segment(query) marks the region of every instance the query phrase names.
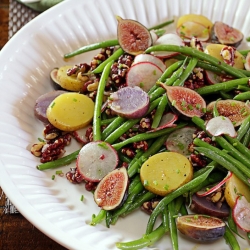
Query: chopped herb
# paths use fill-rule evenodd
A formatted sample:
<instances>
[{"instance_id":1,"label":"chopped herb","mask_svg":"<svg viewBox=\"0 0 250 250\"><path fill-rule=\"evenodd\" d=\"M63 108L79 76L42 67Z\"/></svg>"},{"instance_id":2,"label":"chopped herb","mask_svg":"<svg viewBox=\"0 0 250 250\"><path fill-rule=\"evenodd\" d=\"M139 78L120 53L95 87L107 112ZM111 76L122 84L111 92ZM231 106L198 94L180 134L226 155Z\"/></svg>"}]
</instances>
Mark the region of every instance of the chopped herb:
<instances>
[{"instance_id":1,"label":"chopped herb","mask_svg":"<svg viewBox=\"0 0 250 250\"><path fill-rule=\"evenodd\" d=\"M83 201L84 199L84 195L81 195L80 201Z\"/></svg>"},{"instance_id":2,"label":"chopped herb","mask_svg":"<svg viewBox=\"0 0 250 250\"><path fill-rule=\"evenodd\" d=\"M246 111L241 115L244 116L248 115L248 112Z\"/></svg>"},{"instance_id":3,"label":"chopped herb","mask_svg":"<svg viewBox=\"0 0 250 250\"><path fill-rule=\"evenodd\" d=\"M153 73L153 75L156 75L156 70L154 70Z\"/></svg>"},{"instance_id":4,"label":"chopped herb","mask_svg":"<svg viewBox=\"0 0 250 250\"><path fill-rule=\"evenodd\" d=\"M187 103L183 100L181 104L181 106L185 106L186 104Z\"/></svg>"},{"instance_id":5,"label":"chopped herb","mask_svg":"<svg viewBox=\"0 0 250 250\"><path fill-rule=\"evenodd\" d=\"M201 108L201 105L200 104L196 104L196 108L199 109Z\"/></svg>"},{"instance_id":6,"label":"chopped herb","mask_svg":"<svg viewBox=\"0 0 250 250\"><path fill-rule=\"evenodd\" d=\"M38 141L41 142L45 142L45 140L41 138L38 138Z\"/></svg>"},{"instance_id":7,"label":"chopped herb","mask_svg":"<svg viewBox=\"0 0 250 250\"><path fill-rule=\"evenodd\" d=\"M180 172L179 168L178 170L177 168L176 173L179 174Z\"/></svg>"},{"instance_id":8,"label":"chopped herb","mask_svg":"<svg viewBox=\"0 0 250 250\"><path fill-rule=\"evenodd\" d=\"M55 106L55 102L54 101L51 105L51 109L52 108Z\"/></svg>"},{"instance_id":9,"label":"chopped herb","mask_svg":"<svg viewBox=\"0 0 250 250\"><path fill-rule=\"evenodd\" d=\"M188 104L188 108L189 110L193 110L193 106L190 104Z\"/></svg>"},{"instance_id":10,"label":"chopped herb","mask_svg":"<svg viewBox=\"0 0 250 250\"><path fill-rule=\"evenodd\" d=\"M237 104L235 102L231 102L231 106L235 106Z\"/></svg>"},{"instance_id":11,"label":"chopped herb","mask_svg":"<svg viewBox=\"0 0 250 250\"><path fill-rule=\"evenodd\" d=\"M175 106L176 104L176 100L173 100L172 102L172 106Z\"/></svg>"},{"instance_id":12,"label":"chopped herb","mask_svg":"<svg viewBox=\"0 0 250 250\"><path fill-rule=\"evenodd\" d=\"M57 170L56 173L56 175L60 175L63 174L62 170Z\"/></svg>"},{"instance_id":13,"label":"chopped herb","mask_svg":"<svg viewBox=\"0 0 250 250\"><path fill-rule=\"evenodd\" d=\"M194 219L198 220L197 219L200 217L198 215L194 215Z\"/></svg>"},{"instance_id":14,"label":"chopped herb","mask_svg":"<svg viewBox=\"0 0 250 250\"><path fill-rule=\"evenodd\" d=\"M56 179L55 178L55 175L52 175L52 180Z\"/></svg>"},{"instance_id":15,"label":"chopped herb","mask_svg":"<svg viewBox=\"0 0 250 250\"><path fill-rule=\"evenodd\" d=\"M139 85L141 86L139 87L144 87L144 83L142 82L141 81Z\"/></svg>"},{"instance_id":16,"label":"chopped herb","mask_svg":"<svg viewBox=\"0 0 250 250\"><path fill-rule=\"evenodd\" d=\"M72 101L77 102L77 99L75 98L72 99L74 100Z\"/></svg>"},{"instance_id":17,"label":"chopped herb","mask_svg":"<svg viewBox=\"0 0 250 250\"><path fill-rule=\"evenodd\" d=\"M155 179L155 181L153 181L153 183L156 187L158 184L158 183Z\"/></svg>"},{"instance_id":18,"label":"chopped herb","mask_svg":"<svg viewBox=\"0 0 250 250\"><path fill-rule=\"evenodd\" d=\"M247 37L246 40L248 42L250 42L250 37Z\"/></svg>"},{"instance_id":19,"label":"chopped herb","mask_svg":"<svg viewBox=\"0 0 250 250\"><path fill-rule=\"evenodd\" d=\"M169 185L166 184L164 187L165 190L168 190L169 189Z\"/></svg>"},{"instance_id":20,"label":"chopped herb","mask_svg":"<svg viewBox=\"0 0 250 250\"><path fill-rule=\"evenodd\" d=\"M98 143L98 147L99 146L105 149L108 149L108 147L106 143L104 142L100 142L102 143Z\"/></svg>"},{"instance_id":21,"label":"chopped herb","mask_svg":"<svg viewBox=\"0 0 250 250\"><path fill-rule=\"evenodd\" d=\"M237 143L233 143L233 146L237 146Z\"/></svg>"},{"instance_id":22,"label":"chopped herb","mask_svg":"<svg viewBox=\"0 0 250 250\"><path fill-rule=\"evenodd\" d=\"M149 184L148 180L144 180L144 186L148 186Z\"/></svg>"}]
</instances>

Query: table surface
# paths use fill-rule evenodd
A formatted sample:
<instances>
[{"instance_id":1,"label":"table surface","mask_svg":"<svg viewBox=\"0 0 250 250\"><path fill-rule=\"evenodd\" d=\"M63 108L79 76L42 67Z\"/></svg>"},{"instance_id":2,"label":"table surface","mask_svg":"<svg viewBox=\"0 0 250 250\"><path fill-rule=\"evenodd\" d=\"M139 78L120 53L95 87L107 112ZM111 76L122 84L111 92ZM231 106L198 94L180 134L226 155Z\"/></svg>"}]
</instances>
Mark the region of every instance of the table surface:
<instances>
[{"instance_id":1,"label":"table surface","mask_svg":"<svg viewBox=\"0 0 250 250\"><path fill-rule=\"evenodd\" d=\"M64 250L66 249L45 235L37 229L19 213L14 214L6 213L4 211L5 200L5 196L0 187L0 196L3 195L0 199L0 249L3 250L41 250L53 249L54 250ZM9 6L10 8L9 0L0 0L0 49L5 45L9 38ZM33 13L36 15L37 13Z\"/></svg>"}]
</instances>

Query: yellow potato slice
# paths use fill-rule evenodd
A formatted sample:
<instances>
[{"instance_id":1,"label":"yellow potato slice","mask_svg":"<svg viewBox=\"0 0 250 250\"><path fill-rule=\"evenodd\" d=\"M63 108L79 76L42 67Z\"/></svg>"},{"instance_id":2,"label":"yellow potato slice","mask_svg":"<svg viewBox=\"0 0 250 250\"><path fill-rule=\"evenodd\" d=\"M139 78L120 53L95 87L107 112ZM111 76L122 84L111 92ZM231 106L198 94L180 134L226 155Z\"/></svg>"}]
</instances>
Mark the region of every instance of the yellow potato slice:
<instances>
[{"instance_id":1,"label":"yellow potato slice","mask_svg":"<svg viewBox=\"0 0 250 250\"><path fill-rule=\"evenodd\" d=\"M181 36L183 36L190 39L194 36L203 41L205 41L209 39L211 29L213 25L213 23L206 17L202 15L192 14L182 15L177 21L176 29L177 27L177 33Z\"/></svg>"},{"instance_id":2,"label":"yellow potato slice","mask_svg":"<svg viewBox=\"0 0 250 250\"><path fill-rule=\"evenodd\" d=\"M152 156L146 161L143 164L140 171L140 177L142 182L147 190L158 195L164 196L178 188L188 182L193 178L193 168L190 162L186 157L181 154L173 152L162 152Z\"/></svg>"},{"instance_id":3,"label":"yellow potato slice","mask_svg":"<svg viewBox=\"0 0 250 250\"><path fill-rule=\"evenodd\" d=\"M220 54L221 50L225 47L227 47L227 45L217 44L210 44L206 47L205 52L206 53L216 58L221 61L223 61L223 57ZM237 51L235 51L235 54L234 63L233 67L239 69L244 69L244 60L245 62L243 55L242 55Z\"/></svg>"},{"instance_id":4,"label":"yellow potato slice","mask_svg":"<svg viewBox=\"0 0 250 250\"><path fill-rule=\"evenodd\" d=\"M85 82L83 81L78 80L76 76L75 75L69 76L67 74L68 69L70 69L73 67L71 66L63 66L59 68L57 74L57 80L60 86L63 88L67 90L72 91L78 92L83 90L83 87Z\"/></svg>"},{"instance_id":5,"label":"yellow potato slice","mask_svg":"<svg viewBox=\"0 0 250 250\"><path fill-rule=\"evenodd\" d=\"M49 106L46 113L49 121L52 125L61 130L66 131L74 131L84 127L90 123L93 117L94 111L94 102L88 97L82 94L70 92L72 93L68 93L62 94L53 100L53 101Z\"/></svg>"},{"instance_id":6,"label":"yellow potato slice","mask_svg":"<svg viewBox=\"0 0 250 250\"><path fill-rule=\"evenodd\" d=\"M232 208L234 207L236 200L239 195L243 195L250 203L250 188L244 183L234 174L233 173L231 177L226 183L225 194L225 198L229 206Z\"/></svg>"}]
</instances>

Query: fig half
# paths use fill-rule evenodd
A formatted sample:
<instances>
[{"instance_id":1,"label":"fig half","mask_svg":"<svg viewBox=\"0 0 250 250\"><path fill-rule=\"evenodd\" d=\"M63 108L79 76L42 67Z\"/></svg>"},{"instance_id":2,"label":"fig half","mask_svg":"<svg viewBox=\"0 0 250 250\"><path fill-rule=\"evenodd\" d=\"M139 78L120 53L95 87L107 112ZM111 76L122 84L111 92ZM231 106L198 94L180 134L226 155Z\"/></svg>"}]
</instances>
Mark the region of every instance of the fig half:
<instances>
[{"instance_id":1,"label":"fig half","mask_svg":"<svg viewBox=\"0 0 250 250\"><path fill-rule=\"evenodd\" d=\"M107 174L100 182L97 186L97 187L94 193L94 199L98 206L105 210L112 210L118 207L122 202L127 189L129 180L126 168L125 167L121 167L114 170Z\"/></svg>"},{"instance_id":2,"label":"fig half","mask_svg":"<svg viewBox=\"0 0 250 250\"><path fill-rule=\"evenodd\" d=\"M243 33L236 29L222 22L216 21L218 22L215 22L212 28L212 32L211 39L213 43L217 43L234 46L234 47L238 47L242 41L244 37Z\"/></svg>"},{"instance_id":3,"label":"fig half","mask_svg":"<svg viewBox=\"0 0 250 250\"><path fill-rule=\"evenodd\" d=\"M181 216L177 218L176 223L178 230L185 235L195 240L202 241L213 241L218 239L224 235L226 226L224 222L220 219L215 217L205 215L193 214L194 215L189 215Z\"/></svg>"},{"instance_id":4,"label":"fig half","mask_svg":"<svg viewBox=\"0 0 250 250\"><path fill-rule=\"evenodd\" d=\"M168 86L162 83L160 84L164 89L165 87L166 91L169 102L171 105L172 110L181 114L187 118L192 118L190 117L196 116L200 117L204 115L204 112L206 108L206 103L202 96L193 90L184 87L178 86Z\"/></svg>"},{"instance_id":5,"label":"fig half","mask_svg":"<svg viewBox=\"0 0 250 250\"><path fill-rule=\"evenodd\" d=\"M219 115L222 116L229 118L235 127L239 126L248 116L250 113L250 108L246 103L241 101L233 100L227 99L229 100L219 100L216 105ZM207 105L207 110L208 112L212 112L216 101L213 101Z\"/></svg>"},{"instance_id":6,"label":"fig half","mask_svg":"<svg viewBox=\"0 0 250 250\"><path fill-rule=\"evenodd\" d=\"M122 19L121 17L117 16L118 25L117 30L118 41L122 49L126 52L132 55L137 55L143 53L147 48L151 46L153 41L151 35L149 31L145 26L138 22L134 20L128 19Z\"/></svg>"}]
</instances>

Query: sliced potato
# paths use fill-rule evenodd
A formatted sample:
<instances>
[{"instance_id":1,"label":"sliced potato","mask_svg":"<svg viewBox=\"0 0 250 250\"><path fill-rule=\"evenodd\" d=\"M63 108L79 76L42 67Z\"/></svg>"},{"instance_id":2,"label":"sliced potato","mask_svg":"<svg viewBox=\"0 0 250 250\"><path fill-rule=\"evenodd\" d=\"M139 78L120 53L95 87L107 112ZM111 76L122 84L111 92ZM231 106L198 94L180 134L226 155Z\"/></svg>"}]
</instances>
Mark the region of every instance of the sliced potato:
<instances>
[{"instance_id":1,"label":"sliced potato","mask_svg":"<svg viewBox=\"0 0 250 250\"><path fill-rule=\"evenodd\" d=\"M72 66L63 66L59 68L57 72L57 81L62 88L70 91L74 91L78 92L83 90L83 87L85 82L83 81L78 80L76 76L72 75L73 76L68 76L67 73L68 70L72 68Z\"/></svg>"},{"instance_id":2,"label":"sliced potato","mask_svg":"<svg viewBox=\"0 0 250 250\"><path fill-rule=\"evenodd\" d=\"M244 183L234 174L233 173L231 177L226 183L225 194L225 198L228 204L231 208L233 208L236 202L237 197L240 195L243 195L250 203L250 188Z\"/></svg>"},{"instance_id":3,"label":"sliced potato","mask_svg":"<svg viewBox=\"0 0 250 250\"><path fill-rule=\"evenodd\" d=\"M47 109L47 117L50 123L57 128L64 131L74 131L78 129L82 128L90 123L93 117L94 109L94 102L88 97L82 94L72 92L70 93L61 94L61 95L54 99Z\"/></svg>"},{"instance_id":4,"label":"sliced potato","mask_svg":"<svg viewBox=\"0 0 250 250\"><path fill-rule=\"evenodd\" d=\"M164 196L191 180L193 176L193 168L190 162L186 157L181 154L173 152L162 152L164 153L159 153L152 156L146 161L144 163L141 168L140 173L140 178L146 189L153 193Z\"/></svg>"},{"instance_id":5,"label":"sliced potato","mask_svg":"<svg viewBox=\"0 0 250 250\"><path fill-rule=\"evenodd\" d=\"M192 14L188 14L180 17L177 22L177 33L181 36L190 39L195 36L195 38L196 36L199 40L204 41L208 40L210 36L210 32L213 25L213 23L206 17L202 15Z\"/></svg>"},{"instance_id":6,"label":"sliced potato","mask_svg":"<svg viewBox=\"0 0 250 250\"><path fill-rule=\"evenodd\" d=\"M207 46L205 50L205 54L206 53L216 58L221 61L223 61L223 57L220 55L221 51L224 47L227 47L227 45L217 44L211 44L207 45ZM235 54L234 63L233 67L239 69L244 69L244 63L245 59L244 59L243 55L242 55L237 51L235 51Z\"/></svg>"}]
</instances>

